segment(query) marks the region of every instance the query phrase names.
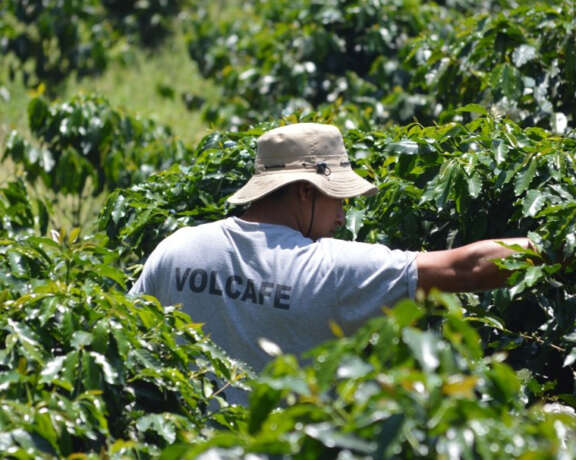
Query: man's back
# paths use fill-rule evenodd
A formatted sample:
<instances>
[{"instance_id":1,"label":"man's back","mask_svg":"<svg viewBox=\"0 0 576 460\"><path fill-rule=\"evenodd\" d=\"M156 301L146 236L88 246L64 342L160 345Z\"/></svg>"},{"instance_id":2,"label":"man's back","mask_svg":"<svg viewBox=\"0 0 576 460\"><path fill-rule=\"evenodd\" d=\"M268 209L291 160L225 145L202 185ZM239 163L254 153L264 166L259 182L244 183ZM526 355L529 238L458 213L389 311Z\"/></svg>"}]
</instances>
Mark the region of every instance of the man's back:
<instances>
[{"instance_id":1,"label":"man's back","mask_svg":"<svg viewBox=\"0 0 576 460\"><path fill-rule=\"evenodd\" d=\"M349 242L325 238L314 242L297 231L286 226L248 222L234 217L208 224L181 229L162 242L149 258L144 273L133 288L132 293L144 292L156 296L163 305L181 304L194 322L205 323L204 331L233 357L249 364L256 370L260 370L270 358L259 346L258 340L263 337L277 343L285 353L299 354L333 337L330 328L331 320L337 323L347 332L351 332L369 318L379 314L384 303L391 305L400 298L413 296L417 282L415 253L390 250L384 246Z\"/></svg>"}]
</instances>

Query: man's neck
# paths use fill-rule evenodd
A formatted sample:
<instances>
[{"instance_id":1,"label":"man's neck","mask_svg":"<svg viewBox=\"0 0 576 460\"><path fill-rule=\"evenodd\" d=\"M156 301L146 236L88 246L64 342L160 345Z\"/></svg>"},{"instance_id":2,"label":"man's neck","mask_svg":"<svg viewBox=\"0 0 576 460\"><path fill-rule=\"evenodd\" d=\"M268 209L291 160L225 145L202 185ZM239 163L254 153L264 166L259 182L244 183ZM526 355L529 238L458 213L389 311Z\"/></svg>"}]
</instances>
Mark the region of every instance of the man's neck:
<instances>
[{"instance_id":1,"label":"man's neck","mask_svg":"<svg viewBox=\"0 0 576 460\"><path fill-rule=\"evenodd\" d=\"M240 217L241 219L252 222L282 225L289 227L298 231L302 231L298 223L298 219L294 212L291 211L291 206L284 202L274 202L263 200L262 201L253 203Z\"/></svg>"}]
</instances>

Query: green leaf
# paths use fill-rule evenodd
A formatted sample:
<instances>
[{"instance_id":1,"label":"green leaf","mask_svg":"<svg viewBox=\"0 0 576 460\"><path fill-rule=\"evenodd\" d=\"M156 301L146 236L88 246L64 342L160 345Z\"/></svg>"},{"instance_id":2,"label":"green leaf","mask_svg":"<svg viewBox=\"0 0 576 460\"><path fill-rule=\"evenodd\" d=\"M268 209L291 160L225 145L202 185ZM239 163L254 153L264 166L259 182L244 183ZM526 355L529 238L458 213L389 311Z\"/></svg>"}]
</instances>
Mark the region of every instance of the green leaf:
<instances>
[{"instance_id":1,"label":"green leaf","mask_svg":"<svg viewBox=\"0 0 576 460\"><path fill-rule=\"evenodd\" d=\"M568 353L564 359L563 366L563 367L572 366L576 361L576 348L572 348L572 350Z\"/></svg>"},{"instance_id":2,"label":"green leaf","mask_svg":"<svg viewBox=\"0 0 576 460\"><path fill-rule=\"evenodd\" d=\"M94 352L89 352L90 356L93 358L94 362L100 366L106 382L113 385L119 383L118 377L119 377L118 373L110 364L104 355Z\"/></svg>"},{"instance_id":3,"label":"green leaf","mask_svg":"<svg viewBox=\"0 0 576 460\"><path fill-rule=\"evenodd\" d=\"M486 373L490 379L490 383L493 385L492 392L495 398L502 403L505 403L514 401L518 401L518 396L521 386L521 384L515 372L511 368L504 364L500 363L494 363L492 369Z\"/></svg>"},{"instance_id":4,"label":"green leaf","mask_svg":"<svg viewBox=\"0 0 576 460\"><path fill-rule=\"evenodd\" d=\"M517 173L517 176L515 182L514 191L517 196L525 192L529 188L531 183L535 176L537 171L537 163L536 159L531 159L526 167Z\"/></svg>"},{"instance_id":5,"label":"green leaf","mask_svg":"<svg viewBox=\"0 0 576 460\"><path fill-rule=\"evenodd\" d=\"M444 322L443 332L444 336L448 339L463 356L466 356L475 361L481 359L483 354L481 338L480 337L475 329L469 325L465 319L451 317Z\"/></svg>"},{"instance_id":6,"label":"green leaf","mask_svg":"<svg viewBox=\"0 0 576 460\"><path fill-rule=\"evenodd\" d=\"M337 377L341 379L351 379L360 378L365 376L369 373L373 371L373 367L358 357L348 355L342 359L337 371Z\"/></svg>"},{"instance_id":7,"label":"green leaf","mask_svg":"<svg viewBox=\"0 0 576 460\"><path fill-rule=\"evenodd\" d=\"M389 143L386 148L386 151L392 154L411 155L418 154L419 150L419 146L416 142L409 140L404 141L396 142Z\"/></svg>"},{"instance_id":8,"label":"green leaf","mask_svg":"<svg viewBox=\"0 0 576 460\"><path fill-rule=\"evenodd\" d=\"M126 360L131 349L131 345L127 335L124 330L123 330L115 324L113 324L110 332L112 333L117 344L118 352L122 359Z\"/></svg>"},{"instance_id":9,"label":"green leaf","mask_svg":"<svg viewBox=\"0 0 576 460\"><path fill-rule=\"evenodd\" d=\"M463 112L476 113L484 116L488 116L489 114L488 110L483 106L478 104L468 104L463 106L456 109L456 112L459 113Z\"/></svg>"},{"instance_id":10,"label":"green leaf","mask_svg":"<svg viewBox=\"0 0 576 460\"><path fill-rule=\"evenodd\" d=\"M250 407L248 423L248 432L251 434L256 434L261 430L262 426L269 415L278 405L281 399L282 391L271 388L267 385L257 383L250 395Z\"/></svg>"},{"instance_id":11,"label":"green leaf","mask_svg":"<svg viewBox=\"0 0 576 460\"><path fill-rule=\"evenodd\" d=\"M47 104L45 100L41 98L36 97L31 99L28 105L28 116L30 128L32 131L37 133L41 131L46 125L46 120L49 115L49 109Z\"/></svg>"},{"instance_id":12,"label":"green leaf","mask_svg":"<svg viewBox=\"0 0 576 460\"><path fill-rule=\"evenodd\" d=\"M547 198L546 195L538 190L529 190L526 195L523 201L523 207L522 211L524 216L535 217L538 213L544 206Z\"/></svg>"},{"instance_id":13,"label":"green leaf","mask_svg":"<svg viewBox=\"0 0 576 460\"><path fill-rule=\"evenodd\" d=\"M308 436L321 442L327 447L330 448L352 449L361 453L368 454L374 451L376 447L376 444L372 442L368 442L359 437L339 432L331 423L325 423L309 424L304 427L304 431Z\"/></svg>"},{"instance_id":14,"label":"green leaf","mask_svg":"<svg viewBox=\"0 0 576 460\"><path fill-rule=\"evenodd\" d=\"M32 359L37 362L43 363L42 348L39 343L35 333L26 325L16 322L11 319L8 319L8 324L11 330L22 346L24 354L27 358Z\"/></svg>"},{"instance_id":15,"label":"green leaf","mask_svg":"<svg viewBox=\"0 0 576 460\"><path fill-rule=\"evenodd\" d=\"M98 275L105 278L108 278L116 282L122 289L126 289L126 275L121 271L117 269L112 266L105 264L97 264L91 266L91 270Z\"/></svg>"},{"instance_id":16,"label":"green leaf","mask_svg":"<svg viewBox=\"0 0 576 460\"><path fill-rule=\"evenodd\" d=\"M393 414L380 424L380 432L378 438L378 444L376 453L374 457L380 459L389 458L393 447L400 435L404 425L406 416L403 414Z\"/></svg>"},{"instance_id":17,"label":"green leaf","mask_svg":"<svg viewBox=\"0 0 576 460\"><path fill-rule=\"evenodd\" d=\"M407 344L418 361L424 370L428 372L434 371L439 366L440 361L437 355L438 351L438 337L431 332L424 332L411 328L406 328L403 332L403 341Z\"/></svg>"},{"instance_id":18,"label":"green leaf","mask_svg":"<svg viewBox=\"0 0 576 460\"><path fill-rule=\"evenodd\" d=\"M176 439L176 430L172 421L166 416L162 414L148 414L138 419L135 426L141 431L151 431L155 433L163 439L164 439L167 444L172 444Z\"/></svg>"},{"instance_id":19,"label":"green leaf","mask_svg":"<svg viewBox=\"0 0 576 460\"><path fill-rule=\"evenodd\" d=\"M498 319L492 316L485 316L481 317L471 316L467 317L466 319L471 322L479 322L487 325L488 326L495 328L499 330L504 330L505 328L501 320Z\"/></svg>"},{"instance_id":20,"label":"green leaf","mask_svg":"<svg viewBox=\"0 0 576 460\"><path fill-rule=\"evenodd\" d=\"M58 356L47 362L42 371L40 381L42 383L49 383L56 379L63 367L66 357L65 355L61 356Z\"/></svg>"},{"instance_id":21,"label":"green leaf","mask_svg":"<svg viewBox=\"0 0 576 460\"><path fill-rule=\"evenodd\" d=\"M59 427L55 425L55 421L56 417L52 418L50 412L43 411L36 414L33 427L33 431L37 433L50 443L50 445L54 448L56 452L59 452Z\"/></svg>"},{"instance_id":22,"label":"green leaf","mask_svg":"<svg viewBox=\"0 0 576 460\"><path fill-rule=\"evenodd\" d=\"M85 347L91 344L93 339L93 335L91 333L83 331L75 331L72 335L71 343L72 347L76 349L80 349Z\"/></svg>"},{"instance_id":23,"label":"green leaf","mask_svg":"<svg viewBox=\"0 0 576 460\"><path fill-rule=\"evenodd\" d=\"M468 191L471 197L475 198L479 197L482 190L482 176L476 172L469 176L467 181Z\"/></svg>"},{"instance_id":24,"label":"green leaf","mask_svg":"<svg viewBox=\"0 0 576 460\"><path fill-rule=\"evenodd\" d=\"M307 383L302 377L298 376L289 376L270 378L272 377L262 376L259 380L260 383L262 383L275 390L286 390L292 392L296 394L305 395L309 395L310 393Z\"/></svg>"},{"instance_id":25,"label":"green leaf","mask_svg":"<svg viewBox=\"0 0 576 460\"><path fill-rule=\"evenodd\" d=\"M81 369L80 356L81 356L79 351L73 351L68 353L63 364L62 373L60 380L67 381L72 387L75 381L79 378L80 367Z\"/></svg>"},{"instance_id":26,"label":"green leaf","mask_svg":"<svg viewBox=\"0 0 576 460\"><path fill-rule=\"evenodd\" d=\"M504 64L501 73L500 81L499 81L503 94L511 101L515 101L520 97L522 88L522 84L521 77L518 71L513 67L508 64Z\"/></svg>"},{"instance_id":27,"label":"green leaf","mask_svg":"<svg viewBox=\"0 0 576 460\"><path fill-rule=\"evenodd\" d=\"M346 213L346 227L352 234L352 238L355 242L357 240L359 232L362 227L362 223L364 219L366 212L364 209L353 208Z\"/></svg>"},{"instance_id":28,"label":"green leaf","mask_svg":"<svg viewBox=\"0 0 576 460\"><path fill-rule=\"evenodd\" d=\"M100 378L101 374L93 358L89 352L83 352L82 355L82 382L85 389L90 390L96 390L100 388L101 382Z\"/></svg>"},{"instance_id":29,"label":"green leaf","mask_svg":"<svg viewBox=\"0 0 576 460\"><path fill-rule=\"evenodd\" d=\"M0 373L0 392L6 392L10 387L14 383L18 383L23 379L23 375L17 371L12 371L10 372L4 372Z\"/></svg>"},{"instance_id":30,"label":"green leaf","mask_svg":"<svg viewBox=\"0 0 576 460\"><path fill-rule=\"evenodd\" d=\"M528 287L532 287L538 282L544 279L546 275L545 268L544 266L530 266L527 270L524 276L524 281Z\"/></svg>"},{"instance_id":31,"label":"green leaf","mask_svg":"<svg viewBox=\"0 0 576 460\"><path fill-rule=\"evenodd\" d=\"M400 329L413 324L425 314L425 311L419 304L412 300L404 299L399 302L391 309L387 310L388 315L395 319Z\"/></svg>"},{"instance_id":32,"label":"green leaf","mask_svg":"<svg viewBox=\"0 0 576 460\"><path fill-rule=\"evenodd\" d=\"M502 164L506 160L509 150L509 145L500 139L497 139L492 142L492 150L495 155L496 162L498 165Z\"/></svg>"}]
</instances>

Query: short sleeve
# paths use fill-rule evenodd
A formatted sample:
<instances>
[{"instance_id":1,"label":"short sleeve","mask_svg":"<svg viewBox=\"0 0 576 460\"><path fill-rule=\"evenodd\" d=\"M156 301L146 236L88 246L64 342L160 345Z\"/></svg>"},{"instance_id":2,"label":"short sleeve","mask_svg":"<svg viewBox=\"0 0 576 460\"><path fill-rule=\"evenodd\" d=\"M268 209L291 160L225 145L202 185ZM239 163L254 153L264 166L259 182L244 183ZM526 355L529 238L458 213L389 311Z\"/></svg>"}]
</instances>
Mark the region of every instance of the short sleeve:
<instances>
[{"instance_id":1,"label":"short sleeve","mask_svg":"<svg viewBox=\"0 0 576 460\"><path fill-rule=\"evenodd\" d=\"M404 298L414 298L416 291L418 279L416 260L418 252L397 250L392 250L384 245L326 239L321 241L333 265L335 284L334 289L337 294L338 308L337 315L339 324L345 330L354 330L367 320L382 313L382 307L393 307L395 303Z\"/></svg>"}]
</instances>

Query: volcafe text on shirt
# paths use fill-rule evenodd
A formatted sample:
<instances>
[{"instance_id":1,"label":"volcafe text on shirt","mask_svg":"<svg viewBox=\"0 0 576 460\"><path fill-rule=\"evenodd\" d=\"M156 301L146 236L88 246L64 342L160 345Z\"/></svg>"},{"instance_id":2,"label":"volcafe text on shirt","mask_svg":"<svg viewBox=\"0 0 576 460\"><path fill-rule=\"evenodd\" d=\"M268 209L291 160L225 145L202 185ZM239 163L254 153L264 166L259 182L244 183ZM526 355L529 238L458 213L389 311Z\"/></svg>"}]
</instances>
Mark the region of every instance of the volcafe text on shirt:
<instances>
[{"instance_id":1,"label":"volcafe text on shirt","mask_svg":"<svg viewBox=\"0 0 576 460\"><path fill-rule=\"evenodd\" d=\"M226 296L232 299L262 305L266 305L285 310L290 309L290 298L292 287L264 280L260 281L254 280L239 274L223 275L215 271L210 271L202 269L188 267L184 268L176 267L175 271L176 289L180 292L187 289L195 293L206 293L217 296Z\"/></svg>"}]
</instances>

